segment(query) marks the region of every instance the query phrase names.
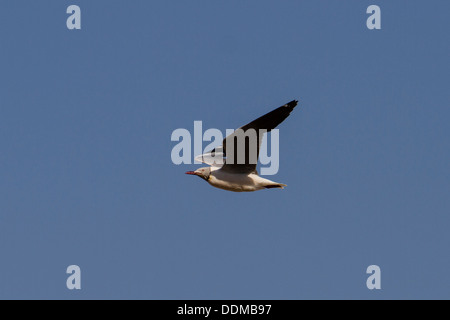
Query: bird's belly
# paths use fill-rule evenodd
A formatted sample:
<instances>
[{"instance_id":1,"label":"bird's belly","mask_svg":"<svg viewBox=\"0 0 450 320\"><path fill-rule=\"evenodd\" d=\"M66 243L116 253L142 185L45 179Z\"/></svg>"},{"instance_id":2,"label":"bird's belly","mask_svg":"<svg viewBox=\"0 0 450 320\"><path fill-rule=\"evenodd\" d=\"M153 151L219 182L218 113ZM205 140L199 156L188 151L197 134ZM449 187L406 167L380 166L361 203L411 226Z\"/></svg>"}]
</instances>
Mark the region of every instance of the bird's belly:
<instances>
[{"instance_id":1,"label":"bird's belly","mask_svg":"<svg viewBox=\"0 0 450 320\"><path fill-rule=\"evenodd\" d=\"M259 183L254 179L253 175L236 174L222 173L218 172L214 172L214 174L211 174L208 182L213 186L222 189L230 191L239 192L250 192L263 189L265 187Z\"/></svg>"}]
</instances>

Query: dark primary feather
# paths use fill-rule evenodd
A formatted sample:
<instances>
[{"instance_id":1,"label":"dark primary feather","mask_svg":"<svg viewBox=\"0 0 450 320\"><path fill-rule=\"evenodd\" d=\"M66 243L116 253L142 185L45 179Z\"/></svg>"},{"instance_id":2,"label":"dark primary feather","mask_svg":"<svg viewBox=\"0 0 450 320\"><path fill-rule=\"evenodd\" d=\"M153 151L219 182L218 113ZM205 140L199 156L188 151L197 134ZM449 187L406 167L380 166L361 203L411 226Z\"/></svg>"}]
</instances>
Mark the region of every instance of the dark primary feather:
<instances>
[{"instance_id":1,"label":"dark primary feather","mask_svg":"<svg viewBox=\"0 0 450 320\"><path fill-rule=\"evenodd\" d=\"M276 127L288 117L298 103L297 99L290 102L270 112L247 124L240 128L244 130L244 131L251 128L258 130L259 129L265 129L269 132Z\"/></svg>"},{"instance_id":2,"label":"dark primary feather","mask_svg":"<svg viewBox=\"0 0 450 320\"><path fill-rule=\"evenodd\" d=\"M247 124L241 127L244 134L250 129L256 130L257 142L256 148L257 152L256 157L258 159L260 146L263 138L264 132L260 132L260 130L265 130L265 132L269 132L276 127L288 117L297 104L298 100L294 100L270 112ZM245 159L244 163L238 163L238 147L236 142L238 141L237 133L235 132L224 139L222 144L224 155L226 156L227 139L234 139L234 161L230 161L228 157L221 170L237 173L251 173L256 172L257 161L251 161L249 153L250 147L250 139L245 138L245 144L244 148L245 152Z\"/></svg>"}]
</instances>

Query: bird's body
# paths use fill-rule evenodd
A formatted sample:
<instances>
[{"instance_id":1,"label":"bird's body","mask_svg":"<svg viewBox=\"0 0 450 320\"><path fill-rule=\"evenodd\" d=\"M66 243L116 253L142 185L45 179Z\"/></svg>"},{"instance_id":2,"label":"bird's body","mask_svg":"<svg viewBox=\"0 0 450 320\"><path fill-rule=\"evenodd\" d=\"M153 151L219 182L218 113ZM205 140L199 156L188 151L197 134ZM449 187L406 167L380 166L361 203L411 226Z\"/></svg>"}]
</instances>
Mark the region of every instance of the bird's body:
<instances>
[{"instance_id":1,"label":"bird's body","mask_svg":"<svg viewBox=\"0 0 450 320\"><path fill-rule=\"evenodd\" d=\"M267 188L282 188L287 185L274 182L270 180L260 177L258 174L254 173L247 174L243 173L230 173L222 170L216 167L215 170L211 170L210 174L207 180L208 183L213 186L222 189L230 191L239 192L248 192L255 191Z\"/></svg>"},{"instance_id":2,"label":"bird's body","mask_svg":"<svg viewBox=\"0 0 450 320\"><path fill-rule=\"evenodd\" d=\"M214 149L210 152L204 155L197 157L201 161L212 165L209 167L205 167L192 171L185 172L187 174L196 175L207 181L211 185L218 188L230 191L239 192L249 192L263 189L278 188L282 189L287 185L279 183L260 177L256 171L257 159L259 155L259 151L264 133L269 132L286 119L298 103L298 101L294 100L272 111L240 128L223 140L222 146ZM219 165L215 162L216 155L221 155L227 159ZM255 136L253 140L247 136L251 134ZM210 157L214 159L211 163L209 163ZM227 146L229 155L227 158ZM251 153L256 151L256 155Z\"/></svg>"}]
</instances>

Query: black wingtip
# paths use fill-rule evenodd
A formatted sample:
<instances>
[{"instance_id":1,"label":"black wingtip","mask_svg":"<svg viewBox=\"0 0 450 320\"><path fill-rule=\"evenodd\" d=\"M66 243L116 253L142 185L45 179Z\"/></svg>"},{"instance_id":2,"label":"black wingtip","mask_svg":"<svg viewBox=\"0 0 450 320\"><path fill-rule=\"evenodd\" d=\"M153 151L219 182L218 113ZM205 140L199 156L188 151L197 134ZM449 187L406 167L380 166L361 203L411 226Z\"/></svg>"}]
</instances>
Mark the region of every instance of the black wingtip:
<instances>
[{"instance_id":1,"label":"black wingtip","mask_svg":"<svg viewBox=\"0 0 450 320\"><path fill-rule=\"evenodd\" d=\"M285 107L287 107L291 109L292 110L297 106L298 102L298 100L294 100L290 102L285 105Z\"/></svg>"}]
</instances>

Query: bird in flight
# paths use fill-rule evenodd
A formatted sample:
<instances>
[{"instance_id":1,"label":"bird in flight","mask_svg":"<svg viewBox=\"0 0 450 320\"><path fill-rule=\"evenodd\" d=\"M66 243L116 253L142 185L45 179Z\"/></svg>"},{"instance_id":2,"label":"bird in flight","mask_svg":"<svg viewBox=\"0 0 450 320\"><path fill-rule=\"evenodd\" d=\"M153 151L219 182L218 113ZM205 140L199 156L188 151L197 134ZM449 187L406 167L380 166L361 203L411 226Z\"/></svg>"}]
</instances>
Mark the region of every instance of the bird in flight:
<instances>
[{"instance_id":1,"label":"bird in flight","mask_svg":"<svg viewBox=\"0 0 450 320\"><path fill-rule=\"evenodd\" d=\"M277 188L283 189L286 185L279 183L260 177L256 169L259 151L264 134L274 129L287 118L296 106L298 101L294 100L272 111L245 125L223 139L222 145L204 154L198 156L194 159L210 165L209 167L203 167L196 170L186 172L186 174L195 175L205 180L211 185L218 188L230 191L239 192L250 192L264 189Z\"/></svg>"}]
</instances>

